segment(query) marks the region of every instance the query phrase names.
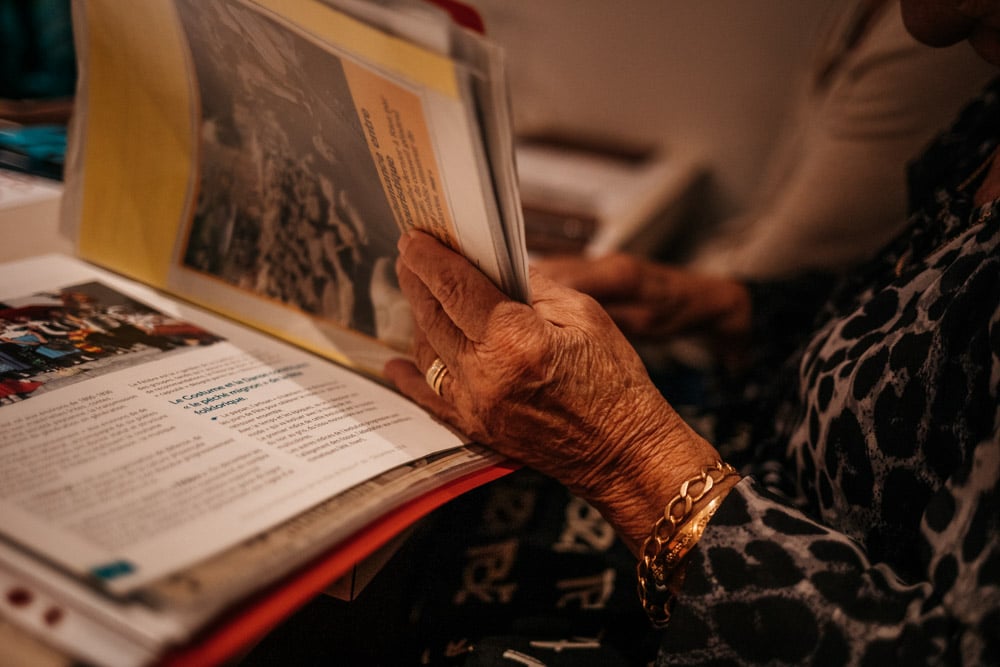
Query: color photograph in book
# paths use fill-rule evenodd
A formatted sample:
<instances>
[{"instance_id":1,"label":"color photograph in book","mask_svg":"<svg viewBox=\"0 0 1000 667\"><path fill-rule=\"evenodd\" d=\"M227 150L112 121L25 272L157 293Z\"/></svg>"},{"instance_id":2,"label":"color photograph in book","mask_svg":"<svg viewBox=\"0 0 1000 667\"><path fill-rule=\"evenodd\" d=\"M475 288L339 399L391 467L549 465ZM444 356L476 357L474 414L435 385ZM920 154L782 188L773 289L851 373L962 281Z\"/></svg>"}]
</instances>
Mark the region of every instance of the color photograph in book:
<instances>
[{"instance_id":1,"label":"color photograph in book","mask_svg":"<svg viewBox=\"0 0 1000 667\"><path fill-rule=\"evenodd\" d=\"M192 217L182 251L182 265L244 291L359 332L403 350L410 337L409 314L396 283L394 268L400 225L376 167L341 58L261 10L243 3L182 0L176 4L197 79L200 139L199 174Z\"/></svg>"},{"instance_id":2,"label":"color photograph in book","mask_svg":"<svg viewBox=\"0 0 1000 667\"><path fill-rule=\"evenodd\" d=\"M0 408L0 529L4 543L41 555L75 577L89 580L117 595L129 593L241 543L392 470L464 445L463 440L428 416L421 408L376 382L278 340L69 257L48 256L0 265L0 301L54 332L71 324L96 335L66 337L87 344L87 353L70 353L79 363L58 364L45 379L53 381ZM362 493L362 500L324 524L320 541L328 546L372 519L380 501ZM73 305L58 306L61 294ZM52 349L70 351L65 341Z\"/></svg>"},{"instance_id":3,"label":"color photograph in book","mask_svg":"<svg viewBox=\"0 0 1000 667\"><path fill-rule=\"evenodd\" d=\"M167 353L211 345L224 339L193 324L164 314L97 282L87 282L52 292L37 293L0 302L0 406L14 404L40 394L162 357Z\"/></svg>"}]
</instances>

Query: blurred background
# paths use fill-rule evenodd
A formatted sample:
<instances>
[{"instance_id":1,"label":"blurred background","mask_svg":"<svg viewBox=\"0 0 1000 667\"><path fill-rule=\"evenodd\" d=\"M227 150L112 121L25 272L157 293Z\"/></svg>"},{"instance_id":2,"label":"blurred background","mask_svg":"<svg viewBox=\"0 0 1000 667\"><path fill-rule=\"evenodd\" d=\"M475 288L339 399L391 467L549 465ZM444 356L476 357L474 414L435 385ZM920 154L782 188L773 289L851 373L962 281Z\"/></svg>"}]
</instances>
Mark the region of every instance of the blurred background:
<instances>
[{"instance_id":1,"label":"blurred background","mask_svg":"<svg viewBox=\"0 0 1000 667\"><path fill-rule=\"evenodd\" d=\"M65 128L72 111L72 101L76 79L76 69L69 0L0 0L0 123L0 167L32 173L56 180L61 179L65 142Z\"/></svg>"},{"instance_id":2,"label":"blurred background","mask_svg":"<svg viewBox=\"0 0 1000 667\"><path fill-rule=\"evenodd\" d=\"M598 0L470 0L484 18L488 34L508 50L516 125L520 133L557 132L643 145L660 144L696 156L711 166L711 216L730 216L755 187L760 167L788 111L788 99L798 71L822 18L839 3L835 0L715 0L693 3L676 0L631 0L621 3ZM65 121L75 80L69 0L0 0L0 122L38 123Z\"/></svg>"},{"instance_id":3,"label":"blurred background","mask_svg":"<svg viewBox=\"0 0 1000 667\"><path fill-rule=\"evenodd\" d=\"M846 4L841 0L708 0L700 3L681 0L630 0L624 3L595 0L469 0L483 15L487 33L507 49L517 131L532 134L554 130L567 134L594 135L616 141L659 145L696 158L711 168L706 214L717 219L735 214L754 191L775 140L789 116L795 87L824 20Z\"/></svg>"},{"instance_id":4,"label":"blurred background","mask_svg":"<svg viewBox=\"0 0 1000 667\"><path fill-rule=\"evenodd\" d=\"M685 243L683 236L733 220L752 208L783 137L794 126L805 78L814 62L810 60L837 18L883 0L708 0L694 3L681 0L544 0L464 0L480 12L488 35L506 49L516 134L522 137L547 137L620 151L627 156L656 154L670 164L650 164L640 183L639 171L623 171L617 179L596 171L605 191L581 195L602 200L595 206L621 209L613 217L642 217L646 228L660 232L654 237L600 239L589 249L596 254L613 248L644 252ZM76 76L69 0L0 0L0 166L59 180ZM584 181L573 173L575 154L558 168L519 155L526 209L550 205L552 189ZM574 234L557 204L557 235ZM573 225L592 213L570 210ZM533 182L563 174L562 183ZM669 216L655 220L655 208L666 209ZM945 106L968 96L963 92L950 102L941 94Z\"/></svg>"}]
</instances>

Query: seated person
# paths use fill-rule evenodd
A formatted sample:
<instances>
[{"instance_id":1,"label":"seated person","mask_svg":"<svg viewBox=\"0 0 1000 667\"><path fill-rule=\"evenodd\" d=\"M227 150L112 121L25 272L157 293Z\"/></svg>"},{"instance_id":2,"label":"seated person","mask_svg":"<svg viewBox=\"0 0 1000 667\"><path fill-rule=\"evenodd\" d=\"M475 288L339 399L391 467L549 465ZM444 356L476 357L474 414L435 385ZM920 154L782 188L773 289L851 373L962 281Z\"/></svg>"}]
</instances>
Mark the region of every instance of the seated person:
<instances>
[{"instance_id":1,"label":"seated person","mask_svg":"<svg viewBox=\"0 0 1000 667\"><path fill-rule=\"evenodd\" d=\"M415 360L395 359L385 369L399 389L467 435L526 465L526 469L448 504L400 552L398 586L373 589L331 616L319 615L309 633L295 634L294 622L275 635L286 663L305 646L373 664L559 665L700 664L991 664L1000 660L1000 159L1000 82L998 78L925 153L911 173L912 212L907 228L872 261L834 285L825 300L795 285L744 283L621 258L599 262L577 281L608 305L534 273L532 305L511 301L470 264L425 234L411 233L400 239L399 282L413 309L418 335ZM741 453L723 462L732 447L700 437L663 398L610 313L626 331L637 328L664 336L697 328L744 364L760 364L770 383L759 392ZM985 59L1000 67L1000 1L903 0L904 15L914 35L935 46L968 38Z\"/></svg>"},{"instance_id":2,"label":"seated person","mask_svg":"<svg viewBox=\"0 0 1000 667\"><path fill-rule=\"evenodd\" d=\"M694 250L689 265L700 270L757 279L784 277L815 269L843 269L872 255L904 226L906 219L905 166L989 79L993 72L966 43L938 50L919 43L904 28L898 0L849 0L832 16L804 71L789 128L783 131L748 211L719 225Z\"/></svg>"}]
</instances>

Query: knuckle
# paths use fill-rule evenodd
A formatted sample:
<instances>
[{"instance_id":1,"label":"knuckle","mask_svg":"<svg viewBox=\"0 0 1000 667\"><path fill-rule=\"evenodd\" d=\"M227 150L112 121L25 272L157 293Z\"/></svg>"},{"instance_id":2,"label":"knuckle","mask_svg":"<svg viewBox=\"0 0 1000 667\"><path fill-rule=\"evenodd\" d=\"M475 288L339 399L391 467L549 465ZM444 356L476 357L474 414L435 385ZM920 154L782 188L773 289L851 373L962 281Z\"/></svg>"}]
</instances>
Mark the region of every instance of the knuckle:
<instances>
[{"instance_id":1,"label":"knuckle","mask_svg":"<svg viewBox=\"0 0 1000 667\"><path fill-rule=\"evenodd\" d=\"M435 287L435 296L445 309L450 308L464 301L464 284L452 270L444 269L440 272L437 285Z\"/></svg>"},{"instance_id":2,"label":"knuckle","mask_svg":"<svg viewBox=\"0 0 1000 667\"><path fill-rule=\"evenodd\" d=\"M597 301L588 295L581 294L577 297L578 303L578 310L586 321L604 321L607 317L607 313L605 308Z\"/></svg>"}]
</instances>

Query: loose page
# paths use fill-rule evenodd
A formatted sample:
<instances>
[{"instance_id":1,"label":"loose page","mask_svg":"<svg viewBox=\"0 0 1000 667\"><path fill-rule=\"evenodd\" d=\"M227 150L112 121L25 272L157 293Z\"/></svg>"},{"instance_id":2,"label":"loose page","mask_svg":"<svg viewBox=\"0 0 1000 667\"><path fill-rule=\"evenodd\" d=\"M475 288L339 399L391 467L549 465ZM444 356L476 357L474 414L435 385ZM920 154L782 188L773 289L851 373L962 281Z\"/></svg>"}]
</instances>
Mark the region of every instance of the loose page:
<instances>
[{"instance_id":1,"label":"loose page","mask_svg":"<svg viewBox=\"0 0 1000 667\"><path fill-rule=\"evenodd\" d=\"M69 259L52 257L0 266L3 383L0 410L0 510L2 535L74 574L100 582L113 592L126 592L246 539L378 474L414 460L463 445L462 440L409 401L370 380L297 349L162 298L152 292Z\"/></svg>"},{"instance_id":2,"label":"loose page","mask_svg":"<svg viewBox=\"0 0 1000 667\"><path fill-rule=\"evenodd\" d=\"M468 66L372 28L320 2L144 0L141 7L97 0L80 12L82 87L77 140L68 171L70 202L80 193L79 246L82 257L168 290L312 350L378 375L386 358L406 350L412 333L408 308L395 281L396 242L402 230L424 228L472 259L496 283L524 295L522 260L513 261L506 246L497 198L489 175Z\"/></svg>"}]
</instances>

